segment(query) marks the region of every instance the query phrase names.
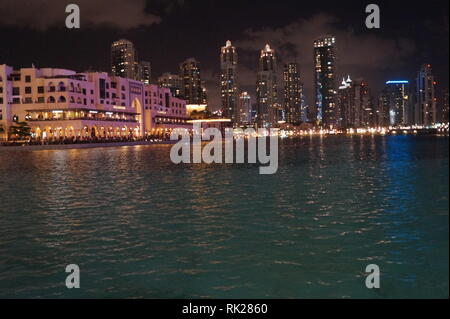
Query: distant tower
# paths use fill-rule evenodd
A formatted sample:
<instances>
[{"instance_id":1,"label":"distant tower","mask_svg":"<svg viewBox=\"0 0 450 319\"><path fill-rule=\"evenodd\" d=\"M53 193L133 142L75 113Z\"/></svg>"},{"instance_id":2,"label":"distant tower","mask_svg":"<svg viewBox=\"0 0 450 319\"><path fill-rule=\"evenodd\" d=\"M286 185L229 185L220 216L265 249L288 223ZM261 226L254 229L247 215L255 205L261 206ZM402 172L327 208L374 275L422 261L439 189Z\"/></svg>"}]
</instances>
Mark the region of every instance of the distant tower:
<instances>
[{"instance_id":1,"label":"distant tower","mask_svg":"<svg viewBox=\"0 0 450 319\"><path fill-rule=\"evenodd\" d=\"M239 97L239 104L238 113L239 115L238 120L239 124L250 124L252 121L252 109L251 96L247 93L249 92L242 92Z\"/></svg>"},{"instance_id":2,"label":"distant tower","mask_svg":"<svg viewBox=\"0 0 450 319\"><path fill-rule=\"evenodd\" d=\"M396 80L394 81L387 81L384 89L381 96L380 105L379 105L382 109L383 117L386 119L383 121L385 125L388 124L391 126L395 126L406 125L408 120L409 105L409 81L403 80ZM385 121L388 120L388 123Z\"/></svg>"},{"instance_id":3,"label":"distant tower","mask_svg":"<svg viewBox=\"0 0 450 319\"><path fill-rule=\"evenodd\" d=\"M361 128L375 126L376 122L375 114L370 90L366 82L362 79L352 81L349 75L347 80L344 79L338 91L336 112L338 121L338 126L342 128Z\"/></svg>"},{"instance_id":4,"label":"distant tower","mask_svg":"<svg viewBox=\"0 0 450 319\"><path fill-rule=\"evenodd\" d=\"M111 70L113 75L125 78L136 79L138 74L138 62L137 53L132 42L125 39L121 39L112 43L111 50Z\"/></svg>"},{"instance_id":5,"label":"distant tower","mask_svg":"<svg viewBox=\"0 0 450 319\"><path fill-rule=\"evenodd\" d=\"M175 74L168 73L164 73L163 75L158 78L158 86L165 88L169 88L173 96L179 98L183 98L182 89L182 82L180 76Z\"/></svg>"},{"instance_id":6,"label":"distant tower","mask_svg":"<svg viewBox=\"0 0 450 319\"><path fill-rule=\"evenodd\" d=\"M300 76L300 72L298 63L290 63L285 65L284 72L284 109L285 119L287 123L293 124L306 121L306 117L304 108L303 87Z\"/></svg>"},{"instance_id":7,"label":"distant tower","mask_svg":"<svg viewBox=\"0 0 450 319\"><path fill-rule=\"evenodd\" d=\"M233 123L234 123L239 121L238 106L237 70L238 58L236 48L232 45L230 41L227 41L225 46L221 48L221 53L220 57L221 61L221 106L223 110L223 117L231 119Z\"/></svg>"},{"instance_id":8,"label":"distant tower","mask_svg":"<svg viewBox=\"0 0 450 319\"><path fill-rule=\"evenodd\" d=\"M337 124L336 111L336 84L335 80L336 72L336 40L334 36L327 36L315 41L314 42L315 88L315 101L316 107L313 115L319 124L329 127ZM309 120L313 120L311 116Z\"/></svg>"},{"instance_id":9,"label":"distant tower","mask_svg":"<svg viewBox=\"0 0 450 319\"><path fill-rule=\"evenodd\" d=\"M139 67L138 80L145 83L146 84L150 84L151 80L151 66L150 62L146 61L142 61L140 62L139 63Z\"/></svg>"},{"instance_id":10,"label":"distant tower","mask_svg":"<svg viewBox=\"0 0 450 319\"><path fill-rule=\"evenodd\" d=\"M258 124L263 127L270 127L274 125L278 122L278 104L276 62L275 51L271 49L268 43L261 52L259 63L259 71L257 75L256 101L257 105L257 110Z\"/></svg>"},{"instance_id":11,"label":"distant tower","mask_svg":"<svg viewBox=\"0 0 450 319\"><path fill-rule=\"evenodd\" d=\"M447 88L445 92L444 90L442 101L442 108L441 106L442 111L441 122L444 123L448 123L449 121L449 91Z\"/></svg>"},{"instance_id":12,"label":"distant tower","mask_svg":"<svg viewBox=\"0 0 450 319\"><path fill-rule=\"evenodd\" d=\"M437 123L437 114L436 83L432 74L431 65L425 63L421 68L417 76L415 88L414 113L414 124L427 126Z\"/></svg>"},{"instance_id":13,"label":"distant tower","mask_svg":"<svg viewBox=\"0 0 450 319\"><path fill-rule=\"evenodd\" d=\"M183 97L187 102L189 104L193 104L198 105L205 104L205 91L202 82L200 74L200 65L194 58L190 58L180 64L180 75L182 83L182 91Z\"/></svg>"}]
</instances>

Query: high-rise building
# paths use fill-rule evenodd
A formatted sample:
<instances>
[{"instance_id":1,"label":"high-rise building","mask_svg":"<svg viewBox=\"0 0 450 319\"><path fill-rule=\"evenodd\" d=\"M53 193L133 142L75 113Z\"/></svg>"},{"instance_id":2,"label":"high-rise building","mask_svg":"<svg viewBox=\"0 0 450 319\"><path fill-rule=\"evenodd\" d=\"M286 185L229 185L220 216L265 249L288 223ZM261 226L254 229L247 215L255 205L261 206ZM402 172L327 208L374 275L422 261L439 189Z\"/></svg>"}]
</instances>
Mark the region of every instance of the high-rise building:
<instances>
[{"instance_id":1,"label":"high-rise building","mask_svg":"<svg viewBox=\"0 0 450 319\"><path fill-rule=\"evenodd\" d=\"M124 78L132 79L136 79L139 72L138 69L138 60L137 53L132 42L126 39L122 39L112 43L111 50L111 70L113 75L118 76Z\"/></svg>"},{"instance_id":2,"label":"high-rise building","mask_svg":"<svg viewBox=\"0 0 450 319\"><path fill-rule=\"evenodd\" d=\"M182 91L183 97L187 102L188 104L199 105L205 104L205 94L204 87L202 83L200 72L200 64L194 58L190 58L180 64L180 76L182 83Z\"/></svg>"},{"instance_id":3,"label":"high-rise building","mask_svg":"<svg viewBox=\"0 0 450 319\"><path fill-rule=\"evenodd\" d=\"M443 94L441 108L441 122L444 123L448 123L449 121L449 91L447 88L446 90Z\"/></svg>"},{"instance_id":4,"label":"high-rise building","mask_svg":"<svg viewBox=\"0 0 450 319\"><path fill-rule=\"evenodd\" d=\"M382 118L381 123L385 126L397 126L409 124L408 114L410 113L409 88L409 81L405 80L396 80L394 81L387 81L385 87L382 92L380 97L378 113L380 118Z\"/></svg>"},{"instance_id":5,"label":"high-rise building","mask_svg":"<svg viewBox=\"0 0 450 319\"><path fill-rule=\"evenodd\" d=\"M252 121L252 107L251 96L247 93L249 92L242 92L239 96L238 119L237 117L238 124L242 125L245 124L250 124Z\"/></svg>"},{"instance_id":6,"label":"high-rise building","mask_svg":"<svg viewBox=\"0 0 450 319\"><path fill-rule=\"evenodd\" d=\"M300 122L306 122L306 115L303 94L303 86L301 80L300 73L300 69L298 63L289 63L285 65L284 72L284 113L286 122L290 124L296 124Z\"/></svg>"},{"instance_id":7,"label":"high-rise building","mask_svg":"<svg viewBox=\"0 0 450 319\"><path fill-rule=\"evenodd\" d=\"M432 74L431 64L426 64L421 67L418 73L416 80L415 86L414 105L414 124L421 125L426 125L424 126L435 124L437 121L437 101L435 89L436 87L436 83Z\"/></svg>"},{"instance_id":8,"label":"high-rise building","mask_svg":"<svg viewBox=\"0 0 450 319\"><path fill-rule=\"evenodd\" d=\"M158 79L158 86L164 88L169 88L173 96L179 98L183 98L182 83L182 81L179 75L168 73L163 73Z\"/></svg>"},{"instance_id":9,"label":"high-rise building","mask_svg":"<svg viewBox=\"0 0 450 319\"><path fill-rule=\"evenodd\" d=\"M329 127L337 124L336 111L336 83L335 79L336 73L336 40L334 36L327 36L325 37L314 41L315 88L315 101L316 107L314 116L319 124Z\"/></svg>"},{"instance_id":10,"label":"high-rise building","mask_svg":"<svg viewBox=\"0 0 450 319\"><path fill-rule=\"evenodd\" d=\"M344 79L338 91L338 106L336 110L338 121L338 126L344 128L359 128L375 126L376 124L376 116L373 105L373 101L371 96L369 87L365 81L361 79L353 81L349 76L347 80Z\"/></svg>"},{"instance_id":11,"label":"high-rise building","mask_svg":"<svg viewBox=\"0 0 450 319\"><path fill-rule=\"evenodd\" d=\"M146 84L150 84L151 82L151 66L150 62L146 61L140 61L138 65L138 75L137 80L138 80L145 83Z\"/></svg>"},{"instance_id":12,"label":"high-rise building","mask_svg":"<svg viewBox=\"0 0 450 319\"><path fill-rule=\"evenodd\" d=\"M233 123L239 122L238 103L237 73L237 68L238 58L236 48L232 46L231 41L227 41L225 46L221 48L221 53L220 57L221 63L221 105L223 112L223 117L231 119Z\"/></svg>"},{"instance_id":13,"label":"high-rise building","mask_svg":"<svg viewBox=\"0 0 450 319\"><path fill-rule=\"evenodd\" d=\"M263 127L270 127L274 125L278 122L278 104L276 62L275 51L267 44L261 52L259 63L259 71L257 75L256 100L257 106L257 112L258 124Z\"/></svg>"}]
</instances>

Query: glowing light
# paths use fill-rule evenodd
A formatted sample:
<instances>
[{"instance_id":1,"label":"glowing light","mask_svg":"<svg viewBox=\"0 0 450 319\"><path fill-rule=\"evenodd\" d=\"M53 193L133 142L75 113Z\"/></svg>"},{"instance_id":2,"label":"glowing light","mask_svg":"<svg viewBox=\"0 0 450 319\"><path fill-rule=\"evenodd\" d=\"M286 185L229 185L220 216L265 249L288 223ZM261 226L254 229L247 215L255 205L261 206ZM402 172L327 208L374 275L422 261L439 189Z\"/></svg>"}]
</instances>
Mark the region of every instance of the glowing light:
<instances>
[{"instance_id":1,"label":"glowing light","mask_svg":"<svg viewBox=\"0 0 450 319\"><path fill-rule=\"evenodd\" d=\"M386 83L387 85L392 84L409 84L409 81L405 80L397 80L393 81L387 81Z\"/></svg>"}]
</instances>

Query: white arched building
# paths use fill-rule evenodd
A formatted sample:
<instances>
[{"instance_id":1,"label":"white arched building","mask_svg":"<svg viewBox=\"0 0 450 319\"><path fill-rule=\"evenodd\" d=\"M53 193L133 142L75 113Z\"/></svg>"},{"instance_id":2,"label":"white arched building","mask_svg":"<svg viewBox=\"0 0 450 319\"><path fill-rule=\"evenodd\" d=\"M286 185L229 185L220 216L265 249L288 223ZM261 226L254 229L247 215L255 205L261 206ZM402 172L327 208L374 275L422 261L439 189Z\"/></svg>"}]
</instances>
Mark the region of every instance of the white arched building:
<instances>
[{"instance_id":1,"label":"white arched building","mask_svg":"<svg viewBox=\"0 0 450 319\"><path fill-rule=\"evenodd\" d=\"M7 129L14 121L21 122L26 121L30 127L34 138L42 139L55 138L84 138L133 137L137 138L153 133L167 132L176 127L185 127L188 117L186 113L186 105L185 101L173 97L168 88L160 88L155 85L147 85L139 81L112 76L97 72L77 73L70 70L42 68L24 68L16 70L6 65L0 65L0 124Z\"/></svg>"}]
</instances>

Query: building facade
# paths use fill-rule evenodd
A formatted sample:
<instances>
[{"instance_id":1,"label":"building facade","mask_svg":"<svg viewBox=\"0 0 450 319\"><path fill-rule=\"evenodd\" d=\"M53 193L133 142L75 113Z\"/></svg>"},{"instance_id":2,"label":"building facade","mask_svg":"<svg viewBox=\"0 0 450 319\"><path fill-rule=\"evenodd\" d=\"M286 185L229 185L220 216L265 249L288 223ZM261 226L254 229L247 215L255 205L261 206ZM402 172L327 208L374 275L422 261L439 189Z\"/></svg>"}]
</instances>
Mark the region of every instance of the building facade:
<instances>
[{"instance_id":1,"label":"building facade","mask_svg":"<svg viewBox=\"0 0 450 319\"><path fill-rule=\"evenodd\" d=\"M182 93L183 97L187 102L189 104L199 105L204 104L204 89L201 78L200 69L200 64L194 58L190 58L180 64L180 76L182 83Z\"/></svg>"},{"instance_id":2,"label":"building facade","mask_svg":"<svg viewBox=\"0 0 450 319\"><path fill-rule=\"evenodd\" d=\"M314 41L314 58L315 76L314 80L315 98L315 109L309 120L316 119L316 122L321 125L328 127L335 126L337 123L336 108L336 96L337 92L336 77L336 38L333 36L326 36L326 37L318 39Z\"/></svg>"},{"instance_id":3,"label":"building facade","mask_svg":"<svg viewBox=\"0 0 450 319\"><path fill-rule=\"evenodd\" d=\"M437 108L436 87L436 83L432 74L431 65L426 64L421 67L418 73L415 84L414 105L414 110L413 112L414 120L413 124L427 126L435 124L437 121Z\"/></svg>"},{"instance_id":4,"label":"building facade","mask_svg":"<svg viewBox=\"0 0 450 319\"><path fill-rule=\"evenodd\" d=\"M122 137L139 138L151 133L154 129L171 129L176 126L184 127L187 117L185 101L172 97L169 89L159 88L155 85L147 85L139 81L112 76L106 73L90 72L81 74L71 70L44 68L46 69L26 68L16 70L6 65L0 65L0 101L1 117L0 124L7 129L16 122L27 122L31 129L32 137L38 139L53 139L57 138L78 139L89 139L93 138L102 139Z\"/></svg>"},{"instance_id":5,"label":"building facade","mask_svg":"<svg viewBox=\"0 0 450 319\"><path fill-rule=\"evenodd\" d=\"M134 47L134 45L131 41L124 39L120 39L120 40L113 42L111 46L111 67L112 75L124 78L137 79L139 72L139 66L137 52Z\"/></svg>"},{"instance_id":6,"label":"building facade","mask_svg":"<svg viewBox=\"0 0 450 319\"><path fill-rule=\"evenodd\" d=\"M238 110L238 102L237 70L238 58L236 48L232 46L231 41L227 41L225 46L221 48L220 58L221 66L221 107L223 111L223 116L232 120L233 123L240 123L240 116Z\"/></svg>"},{"instance_id":7,"label":"building facade","mask_svg":"<svg viewBox=\"0 0 450 319\"><path fill-rule=\"evenodd\" d=\"M262 127L271 127L277 124L278 120L278 98L277 73L275 51L267 44L261 52L259 62L259 71L257 75L256 95L257 113L257 118L258 124Z\"/></svg>"},{"instance_id":8,"label":"building facade","mask_svg":"<svg viewBox=\"0 0 450 319\"><path fill-rule=\"evenodd\" d=\"M301 81L300 72L300 68L298 63L287 63L284 68L284 109L285 121L290 124L298 124L301 122L306 122L306 116L303 93L303 86Z\"/></svg>"},{"instance_id":9,"label":"building facade","mask_svg":"<svg viewBox=\"0 0 450 319\"><path fill-rule=\"evenodd\" d=\"M158 86L164 88L169 88L173 96L179 98L183 98L182 87L182 81L179 75L168 73L163 73L158 79Z\"/></svg>"},{"instance_id":10,"label":"building facade","mask_svg":"<svg viewBox=\"0 0 450 319\"><path fill-rule=\"evenodd\" d=\"M395 80L393 81L387 81L380 97L378 114L381 119L382 126L394 126L409 125L410 121L411 111L409 93L409 81L405 80Z\"/></svg>"},{"instance_id":11,"label":"building facade","mask_svg":"<svg viewBox=\"0 0 450 319\"><path fill-rule=\"evenodd\" d=\"M138 80L148 85L149 84L151 84L151 63L147 61L140 61L138 65L138 73L137 80Z\"/></svg>"},{"instance_id":12,"label":"building facade","mask_svg":"<svg viewBox=\"0 0 450 319\"><path fill-rule=\"evenodd\" d=\"M250 94L247 92L243 92L239 95L238 110L238 124L241 125L248 125L252 123L252 103Z\"/></svg>"},{"instance_id":13,"label":"building facade","mask_svg":"<svg viewBox=\"0 0 450 319\"><path fill-rule=\"evenodd\" d=\"M373 105L373 101L369 87L363 79L351 80L349 75L347 80L344 79L338 91L338 106L336 112L338 120L338 127L345 128L361 128L377 126L376 115L376 111Z\"/></svg>"}]
</instances>

